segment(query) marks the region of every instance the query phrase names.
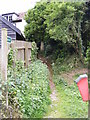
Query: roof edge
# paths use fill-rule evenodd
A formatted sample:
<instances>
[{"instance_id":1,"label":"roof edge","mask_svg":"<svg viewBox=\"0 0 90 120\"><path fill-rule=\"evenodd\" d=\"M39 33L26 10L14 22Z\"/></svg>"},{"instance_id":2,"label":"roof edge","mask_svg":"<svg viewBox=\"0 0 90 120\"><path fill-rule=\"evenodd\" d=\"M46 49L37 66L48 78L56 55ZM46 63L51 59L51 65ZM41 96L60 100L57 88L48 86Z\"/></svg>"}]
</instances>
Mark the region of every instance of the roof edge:
<instances>
[{"instance_id":1,"label":"roof edge","mask_svg":"<svg viewBox=\"0 0 90 120\"><path fill-rule=\"evenodd\" d=\"M2 16L12 14L14 14L18 16L20 15L14 12L10 12L12 13L8 13L2 14Z\"/></svg>"},{"instance_id":2,"label":"roof edge","mask_svg":"<svg viewBox=\"0 0 90 120\"><path fill-rule=\"evenodd\" d=\"M8 21L6 19L1 16L0 15L0 20L3 22L13 30L19 34L21 35L22 34L20 30L15 26Z\"/></svg>"}]
</instances>

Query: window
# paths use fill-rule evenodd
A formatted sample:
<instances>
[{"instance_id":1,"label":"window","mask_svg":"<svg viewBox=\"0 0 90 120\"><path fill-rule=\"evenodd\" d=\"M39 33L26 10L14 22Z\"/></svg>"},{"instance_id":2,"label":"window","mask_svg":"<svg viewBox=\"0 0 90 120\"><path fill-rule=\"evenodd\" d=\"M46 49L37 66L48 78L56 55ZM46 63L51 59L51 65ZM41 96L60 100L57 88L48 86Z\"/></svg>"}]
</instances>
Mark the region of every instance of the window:
<instances>
[{"instance_id":1,"label":"window","mask_svg":"<svg viewBox=\"0 0 90 120\"><path fill-rule=\"evenodd\" d=\"M9 21L12 21L12 16L9 16Z\"/></svg>"},{"instance_id":2,"label":"window","mask_svg":"<svg viewBox=\"0 0 90 120\"><path fill-rule=\"evenodd\" d=\"M6 16L5 17L8 21L8 16Z\"/></svg>"}]
</instances>

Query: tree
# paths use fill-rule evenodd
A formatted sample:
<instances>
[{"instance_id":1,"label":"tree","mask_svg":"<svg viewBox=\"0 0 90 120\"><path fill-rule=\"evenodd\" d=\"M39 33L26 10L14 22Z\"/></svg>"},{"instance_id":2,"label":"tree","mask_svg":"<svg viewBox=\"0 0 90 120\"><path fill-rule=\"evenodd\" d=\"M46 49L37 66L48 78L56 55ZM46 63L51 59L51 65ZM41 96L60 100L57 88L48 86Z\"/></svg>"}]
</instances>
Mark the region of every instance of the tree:
<instances>
[{"instance_id":1,"label":"tree","mask_svg":"<svg viewBox=\"0 0 90 120\"><path fill-rule=\"evenodd\" d=\"M27 24L25 28L25 35L28 40L33 41L39 42L46 39L44 38L48 36L46 35L47 33L45 31L46 27L44 23L45 20L44 15L44 10L46 9L46 5L38 3L35 7L34 9L29 10L26 16L25 15L25 19L27 23Z\"/></svg>"},{"instance_id":2,"label":"tree","mask_svg":"<svg viewBox=\"0 0 90 120\"><path fill-rule=\"evenodd\" d=\"M51 39L52 37L53 39L63 41L65 43L69 42L69 43L73 45L73 47L78 51L76 52L81 54L81 52L80 52L82 48L81 49L82 45L81 32L81 24L83 16L83 9L81 8L84 8L82 3L78 2L79 3L72 3L67 2L63 3L52 3L50 4L49 8L53 9L51 14L49 14L45 22L47 25L47 29ZM52 4L52 7L51 5Z\"/></svg>"},{"instance_id":3,"label":"tree","mask_svg":"<svg viewBox=\"0 0 90 120\"><path fill-rule=\"evenodd\" d=\"M25 28L25 34L26 38L30 41L35 41L37 44L41 42L42 43L41 41L47 41L45 40L49 39L49 35L50 34L46 33L46 24L44 24L45 19L46 20L44 16L46 16L44 15L48 13L45 13L46 5L48 3L43 4L39 3L34 7L36 8L28 10L28 12L26 16L25 15L25 19L27 23L27 24Z\"/></svg>"},{"instance_id":4,"label":"tree","mask_svg":"<svg viewBox=\"0 0 90 120\"><path fill-rule=\"evenodd\" d=\"M88 45L89 45L89 43L90 39L89 41L90 35L90 1L88 2L86 2L86 6L85 13L83 17L82 28L82 36L84 49L84 53L85 53L86 53ZM85 54L83 54L85 55L87 54Z\"/></svg>"},{"instance_id":5,"label":"tree","mask_svg":"<svg viewBox=\"0 0 90 120\"><path fill-rule=\"evenodd\" d=\"M53 39L57 41L62 41L64 43L68 43L72 45L74 47L78 54L80 53L80 56L82 56L82 46L81 29L81 24L84 12L83 13L84 5L82 2L71 3L69 2L54 2L51 1L47 2L42 2L37 4L34 9L29 10L28 13L25 18L27 23L27 25L25 29L25 34L28 39L33 41L33 40L37 42L38 41L43 41L51 40Z\"/></svg>"}]
</instances>

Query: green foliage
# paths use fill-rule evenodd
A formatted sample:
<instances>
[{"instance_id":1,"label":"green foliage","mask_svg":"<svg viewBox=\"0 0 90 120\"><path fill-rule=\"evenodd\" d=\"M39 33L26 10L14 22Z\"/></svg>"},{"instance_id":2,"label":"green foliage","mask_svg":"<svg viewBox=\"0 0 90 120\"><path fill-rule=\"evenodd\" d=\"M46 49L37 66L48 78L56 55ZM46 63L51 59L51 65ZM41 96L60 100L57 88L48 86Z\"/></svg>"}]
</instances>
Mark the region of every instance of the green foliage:
<instances>
[{"instance_id":1,"label":"green foliage","mask_svg":"<svg viewBox=\"0 0 90 120\"><path fill-rule=\"evenodd\" d=\"M45 55L47 56L51 54L52 52L52 50L51 45L47 45L45 49Z\"/></svg>"},{"instance_id":2,"label":"green foliage","mask_svg":"<svg viewBox=\"0 0 90 120\"><path fill-rule=\"evenodd\" d=\"M54 72L53 78L53 82L55 83L58 94L57 97L61 100L59 101L58 101L57 105L57 109L60 113L62 118L87 118L88 112L88 102L83 102L83 101L77 86L75 82L75 85L74 83L71 85L70 85L64 80L68 78L65 78L65 79L60 76L61 75L57 73L55 74Z\"/></svg>"},{"instance_id":3,"label":"green foliage","mask_svg":"<svg viewBox=\"0 0 90 120\"><path fill-rule=\"evenodd\" d=\"M75 54L71 56L68 54L68 55L60 57L57 58L55 62L56 63L52 63L52 67L54 72L54 74L58 74L69 71L73 70L74 68L78 68L82 66L83 66L80 61L80 60Z\"/></svg>"},{"instance_id":4,"label":"green foliage","mask_svg":"<svg viewBox=\"0 0 90 120\"><path fill-rule=\"evenodd\" d=\"M71 44L76 50L79 55L79 52L81 56L82 43L81 34L81 24L84 13L85 6L84 3L80 2L76 2L70 3L72 2L48 2L50 3L45 2L41 2L37 4L33 9L29 10L25 18L26 22L27 22L27 26L25 28L25 34L26 38L32 41L35 40L33 41L39 42L43 40L44 41L49 41L54 39L54 40L58 41L62 41L62 42Z\"/></svg>"},{"instance_id":5,"label":"green foliage","mask_svg":"<svg viewBox=\"0 0 90 120\"><path fill-rule=\"evenodd\" d=\"M15 106L16 109L18 106L23 114L23 117L34 117L39 118L37 117L42 117L46 110L47 110L47 106L50 102L49 97L50 88L49 90L48 72L47 66L43 64L40 60L36 60L38 61L33 62L29 67L25 69L23 66L22 62L15 65L17 66L15 67L13 71L12 69L10 70L9 68L8 73L9 95L12 98L8 101Z\"/></svg>"},{"instance_id":6,"label":"green foliage","mask_svg":"<svg viewBox=\"0 0 90 120\"><path fill-rule=\"evenodd\" d=\"M8 65L11 66L13 65L13 61L14 59L13 55L14 55L13 49L10 49L10 51L8 55Z\"/></svg>"},{"instance_id":7,"label":"green foliage","mask_svg":"<svg viewBox=\"0 0 90 120\"><path fill-rule=\"evenodd\" d=\"M37 58L37 51L38 49L35 42L32 42L31 55L31 61L35 61Z\"/></svg>"},{"instance_id":8,"label":"green foliage","mask_svg":"<svg viewBox=\"0 0 90 120\"><path fill-rule=\"evenodd\" d=\"M63 83L59 83L57 86L57 89L60 94L59 93L59 97L62 99L59 99L63 102L60 103L60 107L62 110L62 115L63 117L74 118L87 118L88 112L88 103L82 101L82 99L80 93L76 84L74 84L70 86L69 85L65 86Z\"/></svg>"},{"instance_id":9,"label":"green foliage","mask_svg":"<svg viewBox=\"0 0 90 120\"><path fill-rule=\"evenodd\" d=\"M86 54L86 62L90 64L90 46L89 44Z\"/></svg>"},{"instance_id":10,"label":"green foliage","mask_svg":"<svg viewBox=\"0 0 90 120\"><path fill-rule=\"evenodd\" d=\"M83 41L84 51L86 53L87 47L89 45L90 39L90 1L86 2L86 8L85 13L83 18L82 29L82 37ZM86 55L86 54L85 54L85 55Z\"/></svg>"},{"instance_id":11,"label":"green foliage","mask_svg":"<svg viewBox=\"0 0 90 120\"><path fill-rule=\"evenodd\" d=\"M46 39L48 37L46 32L45 31L46 26L45 26L44 22L45 20L44 15L44 11L46 7L44 4L42 4L38 3L36 7L35 5L35 8L30 10L28 10L28 12L26 16L25 15L25 19L27 23L27 24L25 28L25 32L24 30L25 35L28 40L33 41L39 42Z\"/></svg>"},{"instance_id":12,"label":"green foliage","mask_svg":"<svg viewBox=\"0 0 90 120\"><path fill-rule=\"evenodd\" d=\"M59 102L58 100L57 106L60 106L58 107L57 108L57 112L58 110L61 114L61 117L64 118L87 118L88 110L88 103L84 102L83 101L81 97L80 93L76 84L76 82L74 85L74 82L71 76L68 76L71 74L67 74L71 72L69 71L75 70L75 68L76 68L80 69L79 68L83 67L83 66L80 62L79 58L75 55L71 56L70 55L64 56L60 55L63 57L57 58L56 62L52 64L53 72L53 82L55 83L58 94L57 96L60 100ZM74 77L73 79L75 79L81 74L76 74L73 72ZM70 81L68 82L65 81ZM72 74L72 72L70 73ZM72 82L73 84L71 84Z\"/></svg>"},{"instance_id":13,"label":"green foliage","mask_svg":"<svg viewBox=\"0 0 90 120\"><path fill-rule=\"evenodd\" d=\"M87 46L89 39L89 18L87 13L89 13L89 5L86 5L83 1L75 2L59 2L51 0L50 2L44 1L39 2L33 9L29 10L25 18L27 24L25 28L25 35L28 40L32 41L36 41L36 43L43 41L45 42L46 46L45 53L46 55L50 55L48 51L48 45L52 47L50 48L54 47L57 43L58 41L58 44L54 50L51 53L54 51L55 58L57 58L63 46L64 50L66 48L68 49L63 52L70 52L74 51L77 55L78 54L82 62L83 62L83 55L86 55ZM52 44L50 44L50 41L56 41L56 43ZM60 45L61 47L58 46Z\"/></svg>"},{"instance_id":14,"label":"green foliage","mask_svg":"<svg viewBox=\"0 0 90 120\"><path fill-rule=\"evenodd\" d=\"M13 118L19 117L17 118L21 117L21 113L20 113L18 109L17 111L17 109L12 107L12 103L10 106L10 103L7 109L6 102L6 95L7 85L7 81L3 81L1 78L1 74L0 76L0 117L1 119L6 118L11 118L11 116L12 114ZM10 96L9 95L9 97L10 97ZM11 97L12 97L12 96L11 95Z\"/></svg>"}]
</instances>

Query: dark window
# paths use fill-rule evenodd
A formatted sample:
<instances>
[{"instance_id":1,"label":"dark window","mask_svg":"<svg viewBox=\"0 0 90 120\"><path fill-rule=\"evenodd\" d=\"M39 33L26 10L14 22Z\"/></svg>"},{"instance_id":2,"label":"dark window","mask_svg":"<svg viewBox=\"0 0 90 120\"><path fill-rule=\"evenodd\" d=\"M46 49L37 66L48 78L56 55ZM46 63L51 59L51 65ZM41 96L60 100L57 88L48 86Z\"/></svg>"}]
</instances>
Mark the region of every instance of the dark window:
<instances>
[{"instance_id":1,"label":"dark window","mask_svg":"<svg viewBox=\"0 0 90 120\"><path fill-rule=\"evenodd\" d=\"M9 21L12 21L12 16L9 16Z\"/></svg>"},{"instance_id":2,"label":"dark window","mask_svg":"<svg viewBox=\"0 0 90 120\"><path fill-rule=\"evenodd\" d=\"M8 20L8 16L6 16L7 21Z\"/></svg>"},{"instance_id":3,"label":"dark window","mask_svg":"<svg viewBox=\"0 0 90 120\"><path fill-rule=\"evenodd\" d=\"M0 40L0 49L1 47L1 38Z\"/></svg>"}]
</instances>

